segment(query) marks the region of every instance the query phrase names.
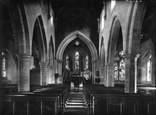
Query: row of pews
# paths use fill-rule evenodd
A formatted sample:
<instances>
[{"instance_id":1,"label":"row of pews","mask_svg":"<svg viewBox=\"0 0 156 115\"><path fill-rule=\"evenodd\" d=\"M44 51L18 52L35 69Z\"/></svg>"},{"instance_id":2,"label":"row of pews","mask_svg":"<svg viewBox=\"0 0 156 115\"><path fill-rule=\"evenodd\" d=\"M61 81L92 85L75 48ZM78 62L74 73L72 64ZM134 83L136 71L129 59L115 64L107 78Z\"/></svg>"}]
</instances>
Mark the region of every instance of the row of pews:
<instances>
[{"instance_id":1,"label":"row of pews","mask_svg":"<svg viewBox=\"0 0 156 115\"><path fill-rule=\"evenodd\" d=\"M105 87L102 85L86 85L84 89L85 90L84 92L88 103L89 111L89 115L156 115L156 100L154 96L148 95L143 95L139 93L124 93L124 89L122 88Z\"/></svg>"},{"instance_id":2,"label":"row of pews","mask_svg":"<svg viewBox=\"0 0 156 115\"><path fill-rule=\"evenodd\" d=\"M59 115L62 113L67 97L68 99L70 87L69 85L59 84L54 85L38 86L34 86L32 89L34 90L31 92L17 92L9 93L4 96L3 95L2 108L2 115ZM16 89L14 86L13 89L15 88Z\"/></svg>"}]
</instances>

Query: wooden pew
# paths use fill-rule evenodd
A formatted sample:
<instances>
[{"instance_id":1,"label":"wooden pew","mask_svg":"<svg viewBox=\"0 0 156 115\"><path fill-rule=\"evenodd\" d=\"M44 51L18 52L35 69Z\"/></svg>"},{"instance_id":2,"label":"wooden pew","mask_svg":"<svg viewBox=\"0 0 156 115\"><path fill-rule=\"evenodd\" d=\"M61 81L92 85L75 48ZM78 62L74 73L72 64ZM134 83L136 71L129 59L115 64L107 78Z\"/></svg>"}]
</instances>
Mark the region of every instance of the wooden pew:
<instances>
[{"instance_id":1,"label":"wooden pew","mask_svg":"<svg viewBox=\"0 0 156 115\"><path fill-rule=\"evenodd\" d=\"M99 94L101 95L95 94L92 95L93 99L93 103L92 110L93 115L105 114L106 115L155 115L156 112L155 109L156 106L155 105L154 99L150 96L141 95L135 94Z\"/></svg>"},{"instance_id":2,"label":"wooden pew","mask_svg":"<svg viewBox=\"0 0 156 115\"><path fill-rule=\"evenodd\" d=\"M33 93L18 93L11 95L9 95L5 96L5 98L3 102L3 114L6 115L57 115L61 113L63 109L63 104L65 100L64 98L66 97L67 99L67 92L69 88L64 86L60 87L50 87L44 90L40 90Z\"/></svg>"},{"instance_id":3,"label":"wooden pew","mask_svg":"<svg viewBox=\"0 0 156 115\"><path fill-rule=\"evenodd\" d=\"M16 95L13 96L8 97L7 95L4 103L4 106L2 106L6 108L3 108L4 115L37 115L35 114L40 115L49 115L51 114L56 115L58 112L58 96L40 96L32 95L34 96Z\"/></svg>"},{"instance_id":4,"label":"wooden pew","mask_svg":"<svg viewBox=\"0 0 156 115\"><path fill-rule=\"evenodd\" d=\"M156 109L155 111L156 105L155 98L151 96L144 95L133 93L134 94L126 93L122 93L122 90L120 93L120 90L115 88L108 88L99 86L95 86L91 87L92 86L87 87L87 85L85 89L85 94L89 105L90 115L102 115L100 114L107 115L155 115L156 113ZM116 89L118 91L113 91Z\"/></svg>"}]
</instances>

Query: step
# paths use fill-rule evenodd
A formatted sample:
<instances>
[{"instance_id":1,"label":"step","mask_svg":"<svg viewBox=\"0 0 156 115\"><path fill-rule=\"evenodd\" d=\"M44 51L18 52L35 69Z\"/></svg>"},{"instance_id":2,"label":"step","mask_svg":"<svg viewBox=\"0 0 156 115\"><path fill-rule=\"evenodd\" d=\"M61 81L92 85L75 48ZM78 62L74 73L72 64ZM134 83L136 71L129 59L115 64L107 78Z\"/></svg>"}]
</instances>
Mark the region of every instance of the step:
<instances>
[{"instance_id":1,"label":"step","mask_svg":"<svg viewBox=\"0 0 156 115\"><path fill-rule=\"evenodd\" d=\"M65 107L64 112L70 111L68 112L73 111L77 111L75 112L83 111L87 111L89 109L87 108L76 108L72 107L74 108L66 108Z\"/></svg>"},{"instance_id":2,"label":"step","mask_svg":"<svg viewBox=\"0 0 156 115\"><path fill-rule=\"evenodd\" d=\"M79 105L69 104L65 104L65 108L87 108L88 106L86 104L82 105L83 104Z\"/></svg>"},{"instance_id":3,"label":"step","mask_svg":"<svg viewBox=\"0 0 156 115\"><path fill-rule=\"evenodd\" d=\"M75 104L79 105L84 104L88 104L84 101L85 102L71 102L67 101L66 104Z\"/></svg>"},{"instance_id":4,"label":"step","mask_svg":"<svg viewBox=\"0 0 156 115\"><path fill-rule=\"evenodd\" d=\"M86 100L68 100L65 102L74 103L86 103Z\"/></svg>"}]
</instances>

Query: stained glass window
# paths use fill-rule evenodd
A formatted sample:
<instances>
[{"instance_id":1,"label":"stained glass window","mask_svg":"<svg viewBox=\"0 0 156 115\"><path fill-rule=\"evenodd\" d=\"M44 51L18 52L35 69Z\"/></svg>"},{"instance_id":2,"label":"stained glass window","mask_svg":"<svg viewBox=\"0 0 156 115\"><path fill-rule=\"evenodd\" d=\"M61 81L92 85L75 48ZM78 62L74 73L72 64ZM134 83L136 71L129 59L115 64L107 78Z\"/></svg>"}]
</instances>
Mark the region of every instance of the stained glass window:
<instances>
[{"instance_id":1,"label":"stained glass window","mask_svg":"<svg viewBox=\"0 0 156 115\"><path fill-rule=\"evenodd\" d=\"M150 82L151 80L151 56L150 54L147 64L147 82Z\"/></svg>"},{"instance_id":2,"label":"stained glass window","mask_svg":"<svg viewBox=\"0 0 156 115\"><path fill-rule=\"evenodd\" d=\"M69 56L67 54L66 59L66 67L65 68L70 70L69 65Z\"/></svg>"},{"instance_id":3,"label":"stained glass window","mask_svg":"<svg viewBox=\"0 0 156 115\"><path fill-rule=\"evenodd\" d=\"M117 52L116 55L116 61L114 71L114 77L115 81L124 81L125 79L125 62L123 56L123 51L119 51L121 52Z\"/></svg>"},{"instance_id":4,"label":"stained glass window","mask_svg":"<svg viewBox=\"0 0 156 115\"><path fill-rule=\"evenodd\" d=\"M118 79L118 65L119 64L115 63L114 74L114 78L116 82Z\"/></svg>"},{"instance_id":5,"label":"stained glass window","mask_svg":"<svg viewBox=\"0 0 156 115\"><path fill-rule=\"evenodd\" d=\"M2 51L2 76L5 77L6 77L6 62L5 55Z\"/></svg>"},{"instance_id":6,"label":"stained glass window","mask_svg":"<svg viewBox=\"0 0 156 115\"><path fill-rule=\"evenodd\" d=\"M79 69L79 52L77 50L75 53L75 69Z\"/></svg>"},{"instance_id":7,"label":"stained glass window","mask_svg":"<svg viewBox=\"0 0 156 115\"><path fill-rule=\"evenodd\" d=\"M84 70L88 69L89 67L89 58L87 54L85 57L85 69Z\"/></svg>"}]
</instances>

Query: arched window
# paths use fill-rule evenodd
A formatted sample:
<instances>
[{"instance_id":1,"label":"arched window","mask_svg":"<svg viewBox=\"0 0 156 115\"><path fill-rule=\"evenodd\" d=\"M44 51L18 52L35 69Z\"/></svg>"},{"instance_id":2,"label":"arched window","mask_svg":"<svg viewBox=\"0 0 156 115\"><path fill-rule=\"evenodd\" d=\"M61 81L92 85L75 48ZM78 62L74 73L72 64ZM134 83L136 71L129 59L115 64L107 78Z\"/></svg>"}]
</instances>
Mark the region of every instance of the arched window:
<instances>
[{"instance_id":1,"label":"arched window","mask_svg":"<svg viewBox=\"0 0 156 115\"><path fill-rule=\"evenodd\" d=\"M2 51L2 77L6 77L6 62L5 55Z\"/></svg>"},{"instance_id":2,"label":"arched window","mask_svg":"<svg viewBox=\"0 0 156 115\"><path fill-rule=\"evenodd\" d=\"M124 81L125 79L125 62L123 56L123 51L119 51L121 52L117 52L116 57L116 61L114 71L114 77L115 81Z\"/></svg>"},{"instance_id":3,"label":"arched window","mask_svg":"<svg viewBox=\"0 0 156 115\"><path fill-rule=\"evenodd\" d=\"M87 54L85 57L85 69L84 70L90 69L89 68L89 58Z\"/></svg>"},{"instance_id":4,"label":"arched window","mask_svg":"<svg viewBox=\"0 0 156 115\"><path fill-rule=\"evenodd\" d=\"M114 74L114 78L116 82L118 79L118 72L119 68L118 70L118 65L119 64L115 63Z\"/></svg>"},{"instance_id":5,"label":"arched window","mask_svg":"<svg viewBox=\"0 0 156 115\"><path fill-rule=\"evenodd\" d=\"M75 53L75 69L78 69L79 71L79 52L77 50Z\"/></svg>"},{"instance_id":6,"label":"arched window","mask_svg":"<svg viewBox=\"0 0 156 115\"><path fill-rule=\"evenodd\" d=\"M70 70L69 65L69 57L70 56L66 55L66 67L65 68L69 70Z\"/></svg>"},{"instance_id":7,"label":"arched window","mask_svg":"<svg viewBox=\"0 0 156 115\"><path fill-rule=\"evenodd\" d=\"M151 60L151 54L148 59L147 66L147 82L151 82L151 63L152 65Z\"/></svg>"},{"instance_id":8,"label":"arched window","mask_svg":"<svg viewBox=\"0 0 156 115\"><path fill-rule=\"evenodd\" d=\"M120 63L119 67L120 71L120 75L119 79L120 81L124 81L125 77L125 64L124 59L121 59L119 65Z\"/></svg>"}]
</instances>

